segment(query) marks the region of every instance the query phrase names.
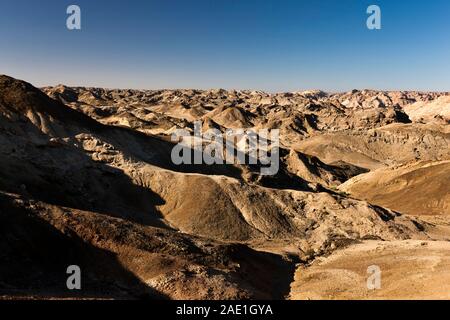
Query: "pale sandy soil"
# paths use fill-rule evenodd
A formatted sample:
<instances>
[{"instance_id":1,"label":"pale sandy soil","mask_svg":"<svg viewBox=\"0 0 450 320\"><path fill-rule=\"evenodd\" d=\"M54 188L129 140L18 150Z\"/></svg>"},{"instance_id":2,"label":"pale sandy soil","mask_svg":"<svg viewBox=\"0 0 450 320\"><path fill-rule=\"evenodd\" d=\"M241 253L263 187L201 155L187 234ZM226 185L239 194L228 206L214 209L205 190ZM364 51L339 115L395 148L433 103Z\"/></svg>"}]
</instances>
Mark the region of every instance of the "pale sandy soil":
<instances>
[{"instance_id":1,"label":"pale sandy soil","mask_svg":"<svg viewBox=\"0 0 450 320\"><path fill-rule=\"evenodd\" d=\"M316 91L271 94L257 91L195 90L141 90L57 87L38 89L22 81L0 74L0 299L237 299L313 298L317 299L448 298L450 233L450 136L448 116L448 93L388 92L367 90L333 94ZM224 134L231 129L276 129L280 131L279 170L275 176L261 176L262 164L177 164L172 160L173 142L170 135L177 129L184 129L193 134L195 122L200 121L203 129L214 128ZM66 291L67 265L79 264L83 271L83 290L78 294ZM378 264L383 271L382 290L372 292L365 289L367 266ZM248 150L237 148L249 157Z\"/></svg>"},{"instance_id":2,"label":"pale sandy soil","mask_svg":"<svg viewBox=\"0 0 450 320\"><path fill-rule=\"evenodd\" d=\"M450 241L418 241L408 240L404 241L381 242L377 241L366 241L362 243L337 252L326 258L322 258L306 269L302 267L298 268L292 285L290 298L295 300L340 299L450 299ZM381 290L367 290L367 280L369 275L366 268L375 264L381 268Z\"/></svg>"}]
</instances>

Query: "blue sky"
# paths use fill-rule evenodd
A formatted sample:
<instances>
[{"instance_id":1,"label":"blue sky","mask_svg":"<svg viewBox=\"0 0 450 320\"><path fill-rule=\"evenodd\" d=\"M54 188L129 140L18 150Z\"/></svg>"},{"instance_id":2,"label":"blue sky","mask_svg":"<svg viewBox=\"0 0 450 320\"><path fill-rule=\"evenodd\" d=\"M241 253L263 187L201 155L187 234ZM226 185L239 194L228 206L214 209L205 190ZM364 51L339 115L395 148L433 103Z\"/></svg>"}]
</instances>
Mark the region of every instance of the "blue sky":
<instances>
[{"instance_id":1,"label":"blue sky","mask_svg":"<svg viewBox=\"0 0 450 320\"><path fill-rule=\"evenodd\" d=\"M269 91L294 91L308 89L321 89L329 91L341 91L358 88L450 91L450 0L417 1L387 0L295 0L291 1L251 0L140 0L117 1L111 0L0 0L0 72L26 80L38 86L59 84L131 88L200 88L257 89ZM66 7L71 4L80 5L82 12L82 31L69 31L66 27ZM382 12L382 29L377 32L366 29L366 8L372 4L380 5Z\"/></svg>"}]
</instances>

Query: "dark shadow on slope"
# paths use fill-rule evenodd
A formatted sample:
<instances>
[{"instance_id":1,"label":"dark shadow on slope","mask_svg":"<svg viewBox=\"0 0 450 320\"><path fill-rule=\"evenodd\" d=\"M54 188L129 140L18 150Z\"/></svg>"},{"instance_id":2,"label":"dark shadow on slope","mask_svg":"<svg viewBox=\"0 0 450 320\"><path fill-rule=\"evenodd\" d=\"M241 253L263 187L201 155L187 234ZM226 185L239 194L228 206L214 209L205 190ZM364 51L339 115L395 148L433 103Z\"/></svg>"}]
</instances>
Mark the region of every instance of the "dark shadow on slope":
<instances>
[{"instance_id":1,"label":"dark shadow on slope","mask_svg":"<svg viewBox=\"0 0 450 320\"><path fill-rule=\"evenodd\" d=\"M74 298L156 299L167 299L164 295L148 287L129 271L125 269L117 259L114 253L95 247L85 242L69 229L62 232L35 215L33 212L14 204L9 197L0 194L0 294L12 297L57 298ZM82 290L71 291L67 289L66 283L68 276L66 270L69 265L77 265L81 268L82 276Z\"/></svg>"},{"instance_id":2,"label":"dark shadow on slope","mask_svg":"<svg viewBox=\"0 0 450 320\"><path fill-rule=\"evenodd\" d=\"M245 289L246 287L254 292L254 299L273 300L283 300L290 294L290 286L293 280L296 268L294 264L298 261L289 261L279 255L267 252L257 251L241 244L236 244L224 247L223 254L229 257L234 261L239 262L240 267L238 273L232 277L241 278L242 288Z\"/></svg>"},{"instance_id":3,"label":"dark shadow on slope","mask_svg":"<svg viewBox=\"0 0 450 320\"><path fill-rule=\"evenodd\" d=\"M13 193L20 194L27 198L38 200L55 205L102 213L108 215L125 219L137 223L167 228L157 207L166 202L149 188L142 187L133 182L123 171L100 162L93 161L83 150L69 146L60 146L56 147L32 144L25 139L21 145L12 143L8 151L1 152L0 163L1 167L0 176L0 189ZM3 146L3 150L9 147Z\"/></svg>"},{"instance_id":4,"label":"dark shadow on slope","mask_svg":"<svg viewBox=\"0 0 450 320\"><path fill-rule=\"evenodd\" d=\"M293 174L288 170L286 164L283 159L290 151L280 148L280 159L278 172L274 175L261 175L261 169L270 165L264 165L257 159L251 158L248 153L244 153L238 150L234 150L236 158L245 159L242 164L215 164L211 165L201 164L188 164L176 165L172 162L171 152L176 143L157 137L151 136L125 128L110 127L107 129L110 133L106 135L102 135L102 139L113 145L124 153L125 156L134 161L142 161L155 166L177 172L188 173L194 173L208 175L222 175L234 178L240 180L258 184L265 187L277 189L288 189L302 191L313 191L308 185L308 182ZM191 159L202 152L191 150ZM244 180L243 176L246 172L248 175ZM247 163L258 163L253 165Z\"/></svg>"},{"instance_id":5,"label":"dark shadow on slope","mask_svg":"<svg viewBox=\"0 0 450 320\"><path fill-rule=\"evenodd\" d=\"M171 152L175 144L167 139L148 135L128 128L104 125L82 113L72 109L58 101L50 98L41 91L28 83L5 76L0 76L0 107L8 111L22 116L21 122L29 122L28 131L33 124L23 116L26 112L32 112L52 117L41 120L46 127L55 127L60 130L51 130L53 135L64 132L65 136L73 137L81 133L89 133L112 145L123 153L126 158L136 161L142 161L161 168L184 173L195 173L209 175L223 175L242 180L242 166L218 164L208 165L204 164L200 165L190 164L175 165L171 158ZM305 190L305 186L301 181L297 181L293 176L286 177L283 172L274 178L269 178L265 186L276 188L288 188ZM41 133L44 140L51 138ZM286 185L287 181L293 178L293 182Z\"/></svg>"},{"instance_id":6,"label":"dark shadow on slope","mask_svg":"<svg viewBox=\"0 0 450 320\"><path fill-rule=\"evenodd\" d=\"M195 154L199 155L202 153L197 151L192 151L190 158L193 164L185 164L175 165L172 160L171 156L172 150L177 143L170 141L168 137L163 137L151 136L129 128L110 126L105 126L100 134L101 138L108 143L114 146L123 153L125 157L137 161L141 161L165 169L182 173L192 173L208 175L221 175L239 179L241 178L242 170L235 165L227 164L215 164L209 165L203 164L194 164Z\"/></svg>"},{"instance_id":7,"label":"dark shadow on slope","mask_svg":"<svg viewBox=\"0 0 450 320\"><path fill-rule=\"evenodd\" d=\"M96 121L81 113L72 109L49 97L44 93L27 82L15 79L4 75L0 75L0 108L5 110L23 115L29 112L35 112L47 115L68 125L79 126L92 130L98 129L101 125Z\"/></svg>"},{"instance_id":8,"label":"dark shadow on slope","mask_svg":"<svg viewBox=\"0 0 450 320\"><path fill-rule=\"evenodd\" d=\"M214 175L227 175L236 178L240 176L240 171L237 167L220 165L214 166L183 165L179 166L174 165L171 160L171 151L174 144L170 142L128 128L104 125L86 115L71 108L49 97L29 83L6 76L0 75L0 112L13 113L19 116L23 127L26 122L35 127L24 115L28 113L34 114L42 126L50 128L53 136L63 131L65 137L73 137L81 133L92 134L113 145L129 158L143 161L162 168L180 172L209 174ZM29 125L28 130L32 129Z\"/></svg>"}]
</instances>

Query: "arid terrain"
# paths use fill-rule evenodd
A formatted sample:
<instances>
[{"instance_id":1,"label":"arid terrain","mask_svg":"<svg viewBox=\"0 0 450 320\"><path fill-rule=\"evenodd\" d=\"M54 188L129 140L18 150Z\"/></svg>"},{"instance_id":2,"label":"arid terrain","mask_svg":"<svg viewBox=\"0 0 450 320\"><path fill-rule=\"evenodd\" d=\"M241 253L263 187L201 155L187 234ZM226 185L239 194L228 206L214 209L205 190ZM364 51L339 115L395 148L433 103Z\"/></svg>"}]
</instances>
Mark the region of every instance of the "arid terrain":
<instances>
[{"instance_id":1,"label":"arid terrain","mask_svg":"<svg viewBox=\"0 0 450 320\"><path fill-rule=\"evenodd\" d=\"M334 94L316 91L271 94L258 91L194 90L126 90L59 86L39 88L7 76L0 76L0 298L7 299L434 299L450 299L450 93L358 91ZM171 134L177 129L193 130L195 121L201 121L203 129L280 129L280 169L275 176L262 176L257 166L240 164L214 165L175 165L171 159ZM79 265L82 271L82 289L71 291L66 286L68 265ZM376 264L382 271L381 289L369 290L366 284L367 268Z\"/></svg>"}]
</instances>

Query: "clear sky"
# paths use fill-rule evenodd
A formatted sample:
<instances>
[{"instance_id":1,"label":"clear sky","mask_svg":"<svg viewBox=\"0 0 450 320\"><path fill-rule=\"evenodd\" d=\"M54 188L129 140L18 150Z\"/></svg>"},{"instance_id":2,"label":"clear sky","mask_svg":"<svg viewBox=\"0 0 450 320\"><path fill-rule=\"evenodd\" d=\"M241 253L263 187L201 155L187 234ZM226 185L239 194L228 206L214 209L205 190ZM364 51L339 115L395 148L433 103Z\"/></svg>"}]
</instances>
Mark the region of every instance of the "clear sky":
<instances>
[{"instance_id":1,"label":"clear sky","mask_svg":"<svg viewBox=\"0 0 450 320\"><path fill-rule=\"evenodd\" d=\"M407 1L401 0L276 0L130 0L126 1L104 0L0 0L0 72L26 80L38 86L59 84L131 88L202 88L255 89L270 91L294 91L308 89L321 89L329 91L341 91L358 88L450 91L450 0ZM71 4L80 5L82 12L82 31L69 31L66 27L66 7ZM382 29L378 31L368 30L366 8L372 4L380 5L382 12Z\"/></svg>"}]
</instances>

